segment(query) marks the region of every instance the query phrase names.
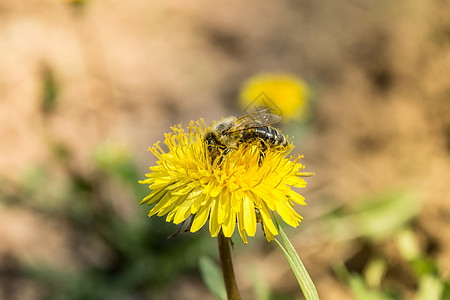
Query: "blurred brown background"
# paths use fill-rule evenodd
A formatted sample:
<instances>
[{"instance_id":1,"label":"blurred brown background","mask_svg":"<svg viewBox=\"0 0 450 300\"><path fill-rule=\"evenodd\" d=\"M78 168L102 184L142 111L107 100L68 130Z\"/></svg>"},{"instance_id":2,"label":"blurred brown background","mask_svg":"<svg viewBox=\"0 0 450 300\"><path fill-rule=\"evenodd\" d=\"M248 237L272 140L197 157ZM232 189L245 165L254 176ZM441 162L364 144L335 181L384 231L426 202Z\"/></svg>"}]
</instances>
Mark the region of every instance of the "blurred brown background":
<instances>
[{"instance_id":1,"label":"blurred brown background","mask_svg":"<svg viewBox=\"0 0 450 300\"><path fill-rule=\"evenodd\" d=\"M311 88L314 108L302 139L295 139L296 151L305 155L306 170L316 172L304 193L309 206L298 208L304 220L300 228L289 233L317 287L322 299L341 299L358 298L341 268L363 275L372 258L383 258L384 268L378 285L368 286L380 292L392 291L393 299L415 299L421 286L420 274L397 245L399 232L412 232L422 258L426 258L440 282L447 282L450 275L450 100L450 5L443 1L263 1L257 2L166 1L12 1L2 0L0 4L0 266L0 299L212 299L196 269L195 250L191 254L192 264L172 267L160 283L144 274L158 269L149 254L167 253L181 261L185 245L162 236L177 229L167 223L164 233L150 244L139 244L142 251L126 250L121 243L130 233L117 234L122 226L142 218L141 230L155 221L146 219L146 208L137 206L146 189L135 185L155 160L146 148L163 137L171 125L204 118L208 123L225 116L243 114L236 103L242 83L251 76L263 72L287 72L303 79ZM247 299L256 299L248 269L252 265L272 292L272 299L302 299L300 291L279 249L266 244L260 230L248 246L236 246L235 261L239 285ZM396 208L379 218L360 207L366 199L395 197ZM201 249L215 247L214 241L204 233L178 238L184 243L202 236ZM120 282L131 261L145 269ZM160 240L164 239L165 251L142 253ZM361 220L373 220L375 225L364 231ZM203 252L215 257L216 248ZM92 279L79 283L80 277Z\"/></svg>"}]
</instances>

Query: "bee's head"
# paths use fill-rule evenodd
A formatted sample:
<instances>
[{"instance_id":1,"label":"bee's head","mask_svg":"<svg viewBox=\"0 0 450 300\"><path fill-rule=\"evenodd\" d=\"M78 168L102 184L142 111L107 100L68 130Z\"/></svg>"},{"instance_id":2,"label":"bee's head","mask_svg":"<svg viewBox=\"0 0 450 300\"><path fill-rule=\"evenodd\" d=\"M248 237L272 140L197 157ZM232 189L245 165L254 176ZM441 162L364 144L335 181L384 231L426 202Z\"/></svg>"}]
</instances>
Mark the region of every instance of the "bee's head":
<instances>
[{"instance_id":1,"label":"bee's head","mask_svg":"<svg viewBox=\"0 0 450 300\"><path fill-rule=\"evenodd\" d=\"M231 116L230 118L224 119L222 121L210 125L204 136L204 140L205 140L209 148L212 146L221 146L223 143L222 139L227 133L227 131L231 129L233 124L233 119Z\"/></svg>"},{"instance_id":2,"label":"bee's head","mask_svg":"<svg viewBox=\"0 0 450 300\"><path fill-rule=\"evenodd\" d=\"M206 144L209 154L214 162L215 157L222 155L221 154L227 147L227 133L232 127L234 123L235 118L231 117L230 118L224 119L217 123L210 125L204 136L204 140Z\"/></svg>"},{"instance_id":3,"label":"bee's head","mask_svg":"<svg viewBox=\"0 0 450 300\"><path fill-rule=\"evenodd\" d=\"M212 162L214 161L216 157L220 155L220 152L219 147L221 146L220 137L217 131L214 131L210 129L205 134L204 139L207 150Z\"/></svg>"}]
</instances>

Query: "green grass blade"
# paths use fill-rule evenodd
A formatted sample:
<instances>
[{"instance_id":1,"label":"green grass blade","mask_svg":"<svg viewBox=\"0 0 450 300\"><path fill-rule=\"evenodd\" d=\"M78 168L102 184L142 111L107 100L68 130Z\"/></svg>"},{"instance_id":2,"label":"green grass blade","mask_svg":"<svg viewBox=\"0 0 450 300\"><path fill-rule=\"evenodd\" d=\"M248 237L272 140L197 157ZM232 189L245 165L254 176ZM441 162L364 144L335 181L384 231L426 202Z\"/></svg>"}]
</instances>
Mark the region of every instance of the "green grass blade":
<instances>
[{"instance_id":1,"label":"green grass blade","mask_svg":"<svg viewBox=\"0 0 450 300\"><path fill-rule=\"evenodd\" d=\"M200 258L199 265L201 274L204 282L213 295L219 300L226 300L227 296L225 287L221 271L219 266L211 259L208 257L204 256Z\"/></svg>"},{"instance_id":2,"label":"green grass blade","mask_svg":"<svg viewBox=\"0 0 450 300\"><path fill-rule=\"evenodd\" d=\"M282 229L276 218L275 219L276 223L285 248L276 238L275 241L280 247L288 262L295 276L304 295L307 300L315 300L319 299L317 291L314 284L296 251L292 244Z\"/></svg>"},{"instance_id":3,"label":"green grass blade","mask_svg":"<svg viewBox=\"0 0 450 300\"><path fill-rule=\"evenodd\" d=\"M419 283L419 292L416 298L416 300L436 300L443 299L441 296L443 292L444 288L444 284L441 279L433 275L429 274L428 274L421 277Z\"/></svg>"}]
</instances>

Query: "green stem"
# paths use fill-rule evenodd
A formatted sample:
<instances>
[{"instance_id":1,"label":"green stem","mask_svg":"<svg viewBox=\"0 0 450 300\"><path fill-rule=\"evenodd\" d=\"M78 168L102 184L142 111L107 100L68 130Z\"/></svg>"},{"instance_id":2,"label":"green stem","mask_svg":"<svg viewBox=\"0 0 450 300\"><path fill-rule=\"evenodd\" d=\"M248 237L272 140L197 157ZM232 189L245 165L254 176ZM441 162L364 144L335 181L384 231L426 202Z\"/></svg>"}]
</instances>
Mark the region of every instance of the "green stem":
<instances>
[{"instance_id":1,"label":"green stem","mask_svg":"<svg viewBox=\"0 0 450 300\"><path fill-rule=\"evenodd\" d=\"M239 293L236 282L233 267L231 254L230 247L230 238L226 238L220 230L218 237L218 243L220 260L226 289L227 291L228 300L241 300Z\"/></svg>"}]
</instances>

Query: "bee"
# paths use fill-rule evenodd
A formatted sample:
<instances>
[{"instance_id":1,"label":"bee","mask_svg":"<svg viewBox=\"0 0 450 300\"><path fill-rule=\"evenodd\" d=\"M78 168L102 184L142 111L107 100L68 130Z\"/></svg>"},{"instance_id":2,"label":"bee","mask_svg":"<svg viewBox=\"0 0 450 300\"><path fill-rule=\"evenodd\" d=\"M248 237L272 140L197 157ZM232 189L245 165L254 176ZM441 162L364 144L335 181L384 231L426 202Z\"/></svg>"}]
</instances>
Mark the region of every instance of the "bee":
<instances>
[{"instance_id":1,"label":"bee","mask_svg":"<svg viewBox=\"0 0 450 300\"><path fill-rule=\"evenodd\" d=\"M254 145L256 142L260 147L260 163L261 163L267 149L277 147L281 150L285 149L288 144L286 137L277 128L270 126L277 123L281 120L281 116L271 113L269 108L245 115L239 118L234 117L230 117L210 126L204 136L208 152L213 163L218 156L220 156L218 164L222 162L225 156L231 151L238 148L238 146L243 144L248 145Z\"/></svg>"}]
</instances>

